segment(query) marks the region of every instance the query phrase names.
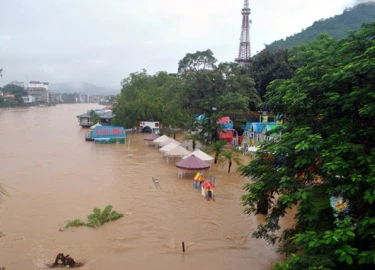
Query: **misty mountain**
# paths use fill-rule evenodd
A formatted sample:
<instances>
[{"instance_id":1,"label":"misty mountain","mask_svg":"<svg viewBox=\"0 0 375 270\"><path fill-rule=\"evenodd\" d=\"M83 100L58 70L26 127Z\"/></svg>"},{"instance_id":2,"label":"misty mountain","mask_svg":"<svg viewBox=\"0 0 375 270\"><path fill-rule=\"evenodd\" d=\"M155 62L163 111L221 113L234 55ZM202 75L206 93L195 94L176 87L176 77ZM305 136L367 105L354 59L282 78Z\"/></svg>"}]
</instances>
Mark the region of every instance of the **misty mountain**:
<instances>
[{"instance_id":1,"label":"misty mountain","mask_svg":"<svg viewBox=\"0 0 375 270\"><path fill-rule=\"evenodd\" d=\"M58 93L82 93L94 95L117 95L121 92L121 88L120 86L118 87L108 88L94 85L87 82L80 82L78 83L50 83L49 88L50 91Z\"/></svg>"},{"instance_id":2,"label":"misty mountain","mask_svg":"<svg viewBox=\"0 0 375 270\"><path fill-rule=\"evenodd\" d=\"M368 2L366 3L362 3L350 8L345 9L343 13L327 19L323 19L316 21L309 27L299 33L295 34L284 39L278 40L266 46L265 50L274 51L285 48L289 48L314 39L322 33L327 33L331 38L340 39L348 36L348 32L354 30L358 30L362 24L372 22L375 18L375 2ZM364 1L356 1L360 3Z\"/></svg>"}]
</instances>

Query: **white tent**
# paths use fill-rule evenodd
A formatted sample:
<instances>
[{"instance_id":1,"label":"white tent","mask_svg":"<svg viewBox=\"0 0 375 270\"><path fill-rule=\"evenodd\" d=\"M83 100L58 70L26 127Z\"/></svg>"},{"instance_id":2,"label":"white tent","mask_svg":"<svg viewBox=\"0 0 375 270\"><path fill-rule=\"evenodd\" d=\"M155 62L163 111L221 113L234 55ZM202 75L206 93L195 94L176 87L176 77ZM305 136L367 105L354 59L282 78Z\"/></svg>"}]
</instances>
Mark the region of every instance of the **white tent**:
<instances>
[{"instance_id":1,"label":"white tent","mask_svg":"<svg viewBox=\"0 0 375 270\"><path fill-rule=\"evenodd\" d=\"M168 144L159 149L160 152L165 153L173 149L178 146L179 146L179 145L173 142L172 142Z\"/></svg>"},{"instance_id":2,"label":"white tent","mask_svg":"<svg viewBox=\"0 0 375 270\"><path fill-rule=\"evenodd\" d=\"M164 153L164 157L165 156L167 157L167 161L169 164L169 160L172 159L182 157L188 154L190 154L190 151L183 147L178 145L179 146L174 147L173 149L169 151Z\"/></svg>"},{"instance_id":3,"label":"white tent","mask_svg":"<svg viewBox=\"0 0 375 270\"><path fill-rule=\"evenodd\" d=\"M169 139L160 143L159 144L160 147L166 146L168 144L173 142L174 143L180 145L181 143L171 138L167 138Z\"/></svg>"},{"instance_id":4,"label":"white tent","mask_svg":"<svg viewBox=\"0 0 375 270\"><path fill-rule=\"evenodd\" d=\"M171 138L165 135L162 135L162 136L152 141L156 144L158 144L165 141L169 139L171 139Z\"/></svg>"},{"instance_id":5,"label":"white tent","mask_svg":"<svg viewBox=\"0 0 375 270\"><path fill-rule=\"evenodd\" d=\"M97 123L96 124L91 126L90 129L93 130L98 126L102 126L99 122Z\"/></svg>"},{"instance_id":6,"label":"white tent","mask_svg":"<svg viewBox=\"0 0 375 270\"><path fill-rule=\"evenodd\" d=\"M183 159L185 159L193 155L206 162L210 162L209 163L213 161L214 159L213 157L207 154L199 149L196 149L196 150L189 154L183 157Z\"/></svg>"},{"instance_id":7,"label":"white tent","mask_svg":"<svg viewBox=\"0 0 375 270\"><path fill-rule=\"evenodd\" d=\"M154 140L153 141L153 142L156 148L157 147L159 146L160 148L160 144L169 140L173 140L173 139L165 135L162 135L162 136Z\"/></svg>"},{"instance_id":8,"label":"white tent","mask_svg":"<svg viewBox=\"0 0 375 270\"><path fill-rule=\"evenodd\" d=\"M182 146L178 146L176 147L175 147L169 151L165 152L165 156L170 157L182 157L187 155L190 154L190 151L189 151L183 147Z\"/></svg>"}]
</instances>

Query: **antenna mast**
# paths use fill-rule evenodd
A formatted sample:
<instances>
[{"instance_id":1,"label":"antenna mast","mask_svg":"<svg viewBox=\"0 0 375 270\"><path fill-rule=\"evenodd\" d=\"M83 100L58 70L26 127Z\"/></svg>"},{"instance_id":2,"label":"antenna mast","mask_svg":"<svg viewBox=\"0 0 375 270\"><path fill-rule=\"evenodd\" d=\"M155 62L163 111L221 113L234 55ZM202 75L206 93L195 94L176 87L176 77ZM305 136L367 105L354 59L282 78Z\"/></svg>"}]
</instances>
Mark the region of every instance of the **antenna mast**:
<instances>
[{"instance_id":1,"label":"antenna mast","mask_svg":"<svg viewBox=\"0 0 375 270\"><path fill-rule=\"evenodd\" d=\"M242 18L242 24L240 42L238 57L234 60L241 65L245 65L245 63L249 62L250 56L251 56L250 35L250 28L251 20L249 20L249 16L251 12L251 10L249 7L249 0L244 0L244 6L241 13L242 13L243 20Z\"/></svg>"}]
</instances>

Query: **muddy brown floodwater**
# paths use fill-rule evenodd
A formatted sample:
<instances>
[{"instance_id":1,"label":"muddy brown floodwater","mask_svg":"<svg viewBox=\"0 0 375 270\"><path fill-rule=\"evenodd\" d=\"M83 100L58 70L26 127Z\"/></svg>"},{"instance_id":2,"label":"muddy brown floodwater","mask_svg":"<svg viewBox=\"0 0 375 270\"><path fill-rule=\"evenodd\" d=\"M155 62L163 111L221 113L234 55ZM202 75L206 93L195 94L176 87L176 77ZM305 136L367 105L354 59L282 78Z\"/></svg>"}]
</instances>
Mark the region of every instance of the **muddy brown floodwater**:
<instances>
[{"instance_id":1,"label":"muddy brown floodwater","mask_svg":"<svg viewBox=\"0 0 375 270\"><path fill-rule=\"evenodd\" d=\"M163 159L157 149L144 144L144 134L127 134L128 145L98 145L84 140L85 130L79 126L76 116L89 110L103 108L95 103L21 109L0 109L0 180L9 194L0 205L0 230L4 235L0 240L0 266L6 269L43 269L46 263L52 263L59 252L70 254L74 259L87 262L81 269L214 269L269 269L279 257L274 248L262 240L252 239L250 235L257 225L257 218L244 215L241 203L242 187L248 180L240 177L235 171L228 175L225 167L213 167L206 175L211 174L216 178L217 186L215 190L216 202L207 202L192 185L192 177L179 178L177 168ZM59 231L65 221L77 218L84 220L94 207L104 208L108 204L114 205L112 209L124 214L123 218L106 224L99 229L75 228L70 231ZM162 189L156 189L151 177L156 177ZM186 253L182 252L182 241L186 245Z\"/></svg>"}]
</instances>

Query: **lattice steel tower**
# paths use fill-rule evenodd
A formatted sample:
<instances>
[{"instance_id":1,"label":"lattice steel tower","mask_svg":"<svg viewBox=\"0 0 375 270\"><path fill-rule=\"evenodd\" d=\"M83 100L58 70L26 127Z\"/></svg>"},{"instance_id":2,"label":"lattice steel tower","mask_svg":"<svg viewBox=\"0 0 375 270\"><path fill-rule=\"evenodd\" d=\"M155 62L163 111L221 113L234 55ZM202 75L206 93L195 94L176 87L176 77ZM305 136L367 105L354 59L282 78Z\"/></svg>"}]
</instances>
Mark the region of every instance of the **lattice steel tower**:
<instances>
[{"instance_id":1,"label":"lattice steel tower","mask_svg":"<svg viewBox=\"0 0 375 270\"><path fill-rule=\"evenodd\" d=\"M251 21L249 18L251 11L249 7L249 2L248 0L244 0L244 6L241 13L242 13L243 17L242 22L242 26L239 50L238 56L239 57L234 60L241 65L243 65L249 61L251 55L250 36L250 27Z\"/></svg>"}]
</instances>

